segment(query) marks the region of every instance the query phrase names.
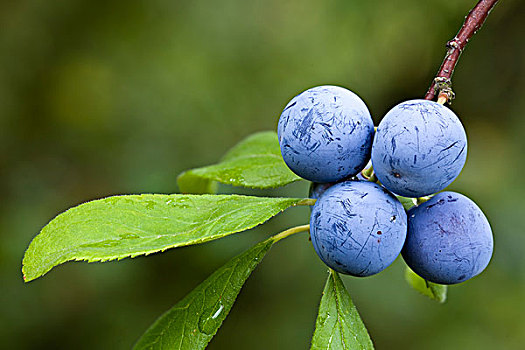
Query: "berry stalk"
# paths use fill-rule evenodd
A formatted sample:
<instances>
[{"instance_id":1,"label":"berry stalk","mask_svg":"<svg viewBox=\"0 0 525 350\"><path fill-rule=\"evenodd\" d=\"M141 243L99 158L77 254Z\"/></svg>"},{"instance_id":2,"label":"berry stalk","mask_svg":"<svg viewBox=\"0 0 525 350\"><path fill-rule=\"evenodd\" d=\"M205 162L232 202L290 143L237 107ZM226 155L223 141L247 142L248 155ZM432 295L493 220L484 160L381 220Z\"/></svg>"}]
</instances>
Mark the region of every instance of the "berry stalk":
<instances>
[{"instance_id":1,"label":"berry stalk","mask_svg":"<svg viewBox=\"0 0 525 350\"><path fill-rule=\"evenodd\" d=\"M424 99L431 100L438 94L438 102L443 104L450 101L455 97L451 87L451 78L458 60L465 47L474 34L481 28L491 10L499 0L480 0L475 7L471 9L459 31L453 39L446 43L447 52L439 70L428 90Z\"/></svg>"},{"instance_id":2,"label":"berry stalk","mask_svg":"<svg viewBox=\"0 0 525 350\"><path fill-rule=\"evenodd\" d=\"M272 238L274 242L277 242L285 238L294 234L307 231L310 229L310 225L306 225L296 226L281 232L273 236Z\"/></svg>"}]
</instances>

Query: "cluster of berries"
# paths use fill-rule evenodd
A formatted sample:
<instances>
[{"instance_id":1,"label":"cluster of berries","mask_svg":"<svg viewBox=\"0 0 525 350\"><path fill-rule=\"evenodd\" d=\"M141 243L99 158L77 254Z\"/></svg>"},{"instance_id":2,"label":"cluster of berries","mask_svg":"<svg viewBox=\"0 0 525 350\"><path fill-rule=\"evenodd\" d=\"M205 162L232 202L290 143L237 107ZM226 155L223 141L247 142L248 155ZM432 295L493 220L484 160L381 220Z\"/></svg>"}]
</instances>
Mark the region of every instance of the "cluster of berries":
<instances>
[{"instance_id":1,"label":"cluster of berries","mask_svg":"<svg viewBox=\"0 0 525 350\"><path fill-rule=\"evenodd\" d=\"M451 110L439 103L427 100L413 100L400 103L388 112L375 130L371 116L364 102L353 92L337 86L318 86L305 91L292 99L281 114L278 126L278 137L283 160L294 173L312 182L311 197L318 199L311 212L310 233L315 251L328 266L339 272L356 276L369 276L380 272L392 263L400 253L410 268L423 278L434 283L453 284L465 281L481 273L489 263L493 249L492 231L484 214L473 201L461 194L453 192L441 192L459 175L466 161L467 141L464 129L459 119ZM431 198L406 212L397 195L412 198L419 198L434 194ZM370 160L374 171L372 178L365 177L362 172Z\"/></svg>"}]
</instances>

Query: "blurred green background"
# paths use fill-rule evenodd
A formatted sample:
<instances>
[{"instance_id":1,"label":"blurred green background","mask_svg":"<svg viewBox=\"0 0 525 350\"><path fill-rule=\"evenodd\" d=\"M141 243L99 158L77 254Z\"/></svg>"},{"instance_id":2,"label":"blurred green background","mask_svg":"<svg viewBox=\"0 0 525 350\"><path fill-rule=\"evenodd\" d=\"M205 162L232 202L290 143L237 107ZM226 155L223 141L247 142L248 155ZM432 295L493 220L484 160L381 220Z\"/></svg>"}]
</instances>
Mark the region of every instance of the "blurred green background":
<instances>
[{"instance_id":1,"label":"blurred green background","mask_svg":"<svg viewBox=\"0 0 525 350\"><path fill-rule=\"evenodd\" d=\"M176 175L185 169L211 164L238 141L256 131L274 130L282 108L294 94L319 84L340 84L358 93L368 105L377 123L389 108L404 100L423 96L445 53L444 43L455 34L474 1L402 0L396 1L232 0L0 1L0 347L8 349L128 349L157 316L164 312L228 259L271 234L308 220L308 208L293 208L258 229L199 246L171 250L162 254L102 264L69 263L54 269L45 277L24 285L20 272L23 253L33 236L56 214L87 200L123 193L176 192ZM525 231L523 182L525 142L525 48L523 44L524 1L506 0L497 5L482 31L471 41L459 63L453 82L457 97L452 106L465 125L469 140L468 164L451 188L471 196L486 212L495 234L495 257L484 274L464 284L449 288L449 302L441 306L412 291L403 281L403 263L399 260L380 275L363 279L343 278L378 349L522 349L525 342ZM277 244L248 281L230 315L208 348L212 349L307 349L327 272L303 233ZM306 182L271 191L270 195L305 196ZM223 186L225 192L240 191Z\"/></svg>"}]
</instances>

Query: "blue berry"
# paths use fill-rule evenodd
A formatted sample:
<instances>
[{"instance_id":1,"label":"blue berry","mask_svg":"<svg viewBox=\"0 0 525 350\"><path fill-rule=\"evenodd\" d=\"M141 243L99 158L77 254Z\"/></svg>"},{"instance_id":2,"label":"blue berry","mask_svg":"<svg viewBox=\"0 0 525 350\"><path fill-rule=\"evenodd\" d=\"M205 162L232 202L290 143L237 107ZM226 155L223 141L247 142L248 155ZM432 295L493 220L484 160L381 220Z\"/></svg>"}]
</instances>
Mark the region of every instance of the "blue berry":
<instances>
[{"instance_id":1,"label":"blue berry","mask_svg":"<svg viewBox=\"0 0 525 350\"><path fill-rule=\"evenodd\" d=\"M374 138L371 157L375 173L381 184L394 193L407 197L419 197L435 193L444 189L458 176L462 169L466 160L467 150L467 141L465 131L458 117L448 108L436 102L425 100L411 100L399 104L389 111L380 123Z\"/></svg>"},{"instance_id":2,"label":"blue berry","mask_svg":"<svg viewBox=\"0 0 525 350\"><path fill-rule=\"evenodd\" d=\"M331 187L335 183L318 183L312 182L309 189L309 198L316 199L318 199L327 189Z\"/></svg>"},{"instance_id":3,"label":"blue berry","mask_svg":"<svg viewBox=\"0 0 525 350\"><path fill-rule=\"evenodd\" d=\"M402 252L403 257L410 268L423 278L434 283L445 284L453 284L465 281L481 273L487 266L491 258L493 250L493 238L491 228L484 214L474 202L465 196L455 192L443 192L436 195L425 203L411 209L408 213L408 232L406 242Z\"/></svg>"},{"instance_id":4,"label":"blue berry","mask_svg":"<svg viewBox=\"0 0 525 350\"><path fill-rule=\"evenodd\" d=\"M333 269L341 273L364 277L378 273L390 265L400 253L406 237L407 227L407 218L405 210L399 201L389 192L377 184L366 181L346 181L334 185L327 189L319 198L313 208L310 221L310 228L311 240L315 250L323 262Z\"/></svg>"},{"instance_id":5,"label":"blue berry","mask_svg":"<svg viewBox=\"0 0 525 350\"><path fill-rule=\"evenodd\" d=\"M321 183L311 182L309 189L308 197L314 199L318 199L327 189L335 184L335 182L327 183ZM363 175L363 171L360 171L359 173L352 177L342 180L343 181L355 181L359 180L366 181L370 181ZM371 166L371 162L368 162L366 168L370 168Z\"/></svg>"},{"instance_id":6,"label":"blue berry","mask_svg":"<svg viewBox=\"0 0 525 350\"><path fill-rule=\"evenodd\" d=\"M355 175L364 168L370 157L374 126L369 112L363 101L354 93L341 87L333 86L318 86L305 91L292 99L281 114L278 126L278 137L283 158L288 167L296 174L310 181L323 183L339 181L347 177Z\"/></svg>"}]
</instances>

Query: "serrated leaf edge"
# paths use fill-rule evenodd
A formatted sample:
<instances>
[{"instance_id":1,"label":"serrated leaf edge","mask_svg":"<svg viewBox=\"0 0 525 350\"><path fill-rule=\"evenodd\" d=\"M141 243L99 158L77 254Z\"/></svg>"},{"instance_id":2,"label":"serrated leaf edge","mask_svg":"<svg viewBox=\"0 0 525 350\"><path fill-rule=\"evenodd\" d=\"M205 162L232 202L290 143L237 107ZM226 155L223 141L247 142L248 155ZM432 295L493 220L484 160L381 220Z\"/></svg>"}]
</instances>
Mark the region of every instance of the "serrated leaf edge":
<instances>
[{"instance_id":1,"label":"serrated leaf edge","mask_svg":"<svg viewBox=\"0 0 525 350\"><path fill-rule=\"evenodd\" d=\"M201 239L196 240L190 244L180 243L153 250L142 251L128 254L124 254L109 256L102 258L96 258L85 256L80 256L69 259L60 259L53 262L50 268L43 270L43 272L34 276L28 277L27 271L26 257L36 237L38 237L49 224L52 221L71 210L94 201L110 198L128 196L126 195L120 195L116 196L111 196L83 203L74 207L70 208L54 217L39 233L38 235L34 237L26 251L22 263L22 273L24 282L29 282L43 276L55 267L56 267L67 262L89 262L87 263L100 262L119 261L128 258L133 258L141 256L146 256L160 252L164 252L169 249L200 244L225 237L232 234L247 231L263 224L273 217L285 211L286 209L300 205L309 205L304 203L308 203L308 199L293 198L281 198L283 199L288 199L296 202L282 208L266 220L258 224L239 230L232 231L225 234L218 234ZM247 197L252 197L254 196L234 195L230 196ZM188 194L186 196L202 196ZM266 197L269 198L280 198L282 197ZM95 240L93 243L97 243Z\"/></svg>"}]
</instances>

